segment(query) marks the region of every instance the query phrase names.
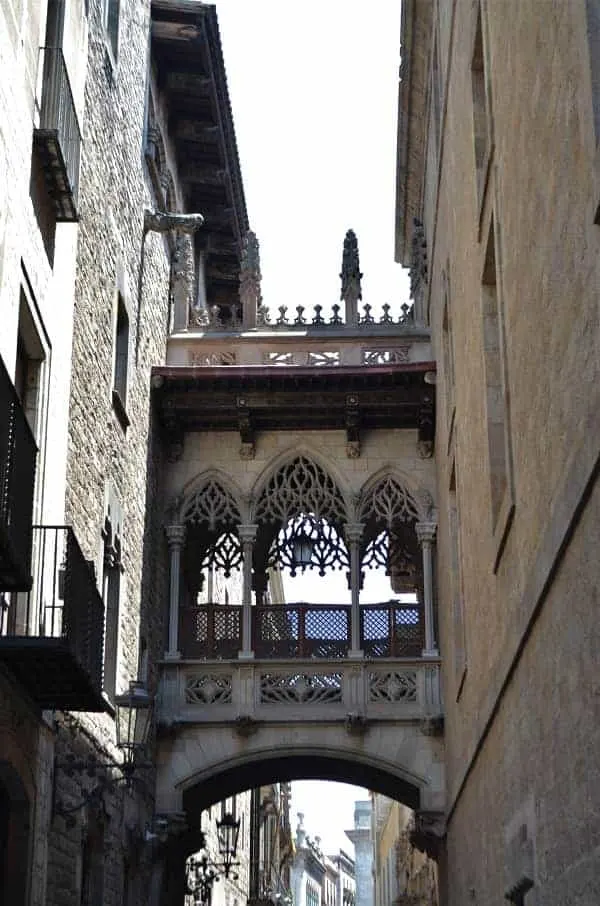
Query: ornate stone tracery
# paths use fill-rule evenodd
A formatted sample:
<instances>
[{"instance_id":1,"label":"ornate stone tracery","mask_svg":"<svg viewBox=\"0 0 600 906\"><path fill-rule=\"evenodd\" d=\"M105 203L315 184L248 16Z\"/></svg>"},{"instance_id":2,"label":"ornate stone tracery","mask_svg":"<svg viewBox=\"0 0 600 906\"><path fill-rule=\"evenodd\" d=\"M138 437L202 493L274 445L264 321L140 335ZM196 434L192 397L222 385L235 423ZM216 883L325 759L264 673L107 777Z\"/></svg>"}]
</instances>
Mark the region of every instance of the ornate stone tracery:
<instances>
[{"instance_id":1,"label":"ornate stone tracery","mask_svg":"<svg viewBox=\"0 0 600 906\"><path fill-rule=\"evenodd\" d=\"M401 484L391 475L386 475L375 486L371 487L363 497L360 507L360 520L366 523L372 520L384 525L389 531L395 524L416 521L419 517L419 512L416 502L405 486Z\"/></svg>"},{"instance_id":2,"label":"ornate stone tracery","mask_svg":"<svg viewBox=\"0 0 600 906\"><path fill-rule=\"evenodd\" d=\"M227 528L239 525L242 521L239 507L233 496L218 480L211 478L185 502L182 512L182 521L203 525L207 527L209 531L214 532L221 528Z\"/></svg>"},{"instance_id":3,"label":"ornate stone tracery","mask_svg":"<svg viewBox=\"0 0 600 906\"><path fill-rule=\"evenodd\" d=\"M349 557L343 534L343 527L347 520L345 501L337 485L324 469L307 456L301 455L284 465L273 474L258 499L255 510L255 521L261 525L262 542L267 551L269 564L288 568L294 576L298 570L315 569L323 576L328 569L349 567ZM305 544L305 558L298 557L299 546Z\"/></svg>"},{"instance_id":4,"label":"ornate stone tracery","mask_svg":"<svg viewBox=\"0 0 600 906\"><path fill-rule=\"evenodd\" d=\"M333 525L342 524L347 521L346 506L341 492L332 478L324 469L307 456L303 454L283 465L269 480L258 500L255 509L255 522L267 522L284 524L301 514L309 514L316 520L325 520Z\"/></svg>"}]
</instances>

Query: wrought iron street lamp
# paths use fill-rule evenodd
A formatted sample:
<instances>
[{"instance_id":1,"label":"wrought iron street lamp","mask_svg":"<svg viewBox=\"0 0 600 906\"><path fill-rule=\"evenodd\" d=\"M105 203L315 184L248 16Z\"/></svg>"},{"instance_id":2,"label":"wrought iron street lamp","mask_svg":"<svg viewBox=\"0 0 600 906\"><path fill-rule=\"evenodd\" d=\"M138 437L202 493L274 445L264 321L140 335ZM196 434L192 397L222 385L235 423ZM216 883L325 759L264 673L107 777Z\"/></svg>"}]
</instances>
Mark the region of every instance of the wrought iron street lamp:
<instances>
[{"instance_id":1,"label":"wrought iron street lamp","mask_svg":"<svg viewBox=\"0 0 600 906\"><path fill-rule=\"evenodd\" d=\"M123 753L123 762L121 768L124 776L129 783L135 769L136 756L145 750L148 741L152 715L152 706L153 702L143 684L138 681L131 681L127 692L115 698L116 714L116 745Z\"/></svg>"},{"instance_id":2,"label":"wrought iron street lamp","mask_svg":"<svg viewBox=\"0 0 600 906\"><path fill-rule=\"evenodd\" d=\"M240 825L240 820L234 818L233 814L227 812L221 820L216 821L220 861L211 861L208 854L205 835L201 831L201 849L187 860L186 877L189 892L193 896L194 902L198 906L210 906L213 885L220 879L221 873L226 879L231 876L232 880L237 880L238 876L232 869L240 864L236 859Z\"/></svg>"},{"instance_id":3,"label":"wrought iron street lamp","mask_svg":"<svg viewBox=\"0 0 600 906\"><path fill-rule=\"evenodd\" d=\"M222 861L219 865L225 877L228 878L232 867L240 864L235 861L237 854L237 849L240 827L240 819L235 819L232 813L226 813L221 820L216 821L217 828L219 852Z\"/></svg>"},{"instance_id":4,"label":"wrought iron street lamp","mask_svg":"<svg viewBox=\"0 0 600 906\"><path fill-rule=\"evenodd\" d=\"M71 822L73 813L89 803L101 801L105 791L116 782L122 782L128 789L134 784L136 771L150 767L149 762L141 761L139 757L145 750L148 740L151 724L153 702L143 684L138 681L131 681L127 692L115 698L116 718L116 745L123 754L123 761L102 760L93 754L83 758L71 753L62 759L56 759L55 767L64 771L67 776L85 775L98 781L91 789L82 790L81 799L74 804L68 805L57 799L54 808L55 813L61 815Z\"/></svg>"}]
</instances>

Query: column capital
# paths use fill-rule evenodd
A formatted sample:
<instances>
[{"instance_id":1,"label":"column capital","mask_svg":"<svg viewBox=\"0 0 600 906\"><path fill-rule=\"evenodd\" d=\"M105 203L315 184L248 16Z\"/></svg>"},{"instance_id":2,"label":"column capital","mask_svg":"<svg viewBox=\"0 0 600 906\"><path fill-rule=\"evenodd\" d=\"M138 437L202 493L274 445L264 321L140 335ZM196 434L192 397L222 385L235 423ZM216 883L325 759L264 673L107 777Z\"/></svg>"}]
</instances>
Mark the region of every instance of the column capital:
<instances>
[{"instance_id":1,"label":"column capital","mask_svg":"<svg viewBox=\"0 0 600 906\"><path fill-rule=\"evenodd\" d=\"M171 548L176 547L181 547L185 541L186 531L186 524L171 524L164 527L167 538L169 547Z\"/></svg>"},{"instance_id":2,"label":"column capital","mask_svg":"<svg viewBox=\"0 0 600 906\"><path fill-rule=\"evenodd\" d=\"M349 543L361 541L364 530L364 523L346 523L344 526L344 534L346 539Z\"/></svg>"},{"instance_id":3,"label":"column capital","mask_svg":"<svg viewBox=\"0 0 600 906\"><path fill-rule=\"evenodd\" d=\"M238 535L242 544L247 543L251 543L255 541L258 529L258 524L242 524L237 526Z\"/></svg>"},{"instance_id":4,"label":"column capital","mask_svg":"<svg viewBox=\"0 0 600 906\"><path fill-rule=\"evenodd\" d=\"M437 523L431 522L421 522L415 524L415 529L419 543L423 544L427 542L432 544L435 540L437 531Z\"/></svg>"}]
</instances>

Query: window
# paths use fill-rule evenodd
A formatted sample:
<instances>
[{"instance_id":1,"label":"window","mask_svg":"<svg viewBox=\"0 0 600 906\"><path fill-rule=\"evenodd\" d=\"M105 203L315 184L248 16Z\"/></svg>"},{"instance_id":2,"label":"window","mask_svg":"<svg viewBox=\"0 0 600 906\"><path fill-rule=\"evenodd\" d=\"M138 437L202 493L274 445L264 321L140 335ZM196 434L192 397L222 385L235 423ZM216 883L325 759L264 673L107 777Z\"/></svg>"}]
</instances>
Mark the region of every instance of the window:
<instances>
[{"instance_id":1,"label":"window","mask_svg":"<svg viewBox=\"0 0 600 906\"><path fill-rule=\"evenodd\" d=\"M127 389L129 350L129 318L122 294L118 292L117 301L117 311L114 353L113 391L112 395L114 409L121 424L124 429L130 424L126 412Z\"/></svg>"},{"instance_id":2,"label":"window","mask_svg":"<svg viewBox=\"0 0 600 906\"><path fill-rule=\"evenodd\" d=\"M118 55L119 27L120 7L120 0L104 0L104 25L113 62L116 62Z\"/></svg>"},{"instance_id":3,"label":"window","mask_svg":"<svg viewBox=\"0 0 600 906\"><path fill-rule=\"evenodd\" d=\"M493 535L496 541L495 570L499 561L513 511L508 397L507 390L504 332L501 301L498 283L498 273L496 251L497 240L493 216L488 233L482 277L482 315L483 345L486 389L487 425L492 524Z\"/></svg>"},{"instance_id":4,"label":"window","mask_svg":"<svg viewBox=\"0 0 600 906\"><path fill-rule=\"evenodd\" d=\"M439 161L441 119L441 81L439 51L439 44L436 30L434 34L432 50L431 78L430 95L430 120L434 134L434 144L437 157Z\"/></svg>"},{"instance_id":5,"label":"window","mask_svg":"<svg viewBox=\"0 0 600 906\"><path fill-rule=\"evenodd\" d=\"M597 148L600 144L600 0L586 0L586 16L587 36L589 52L589 67L591 82L591 96L595 143ZM594 220L596 224L600 225L600 204L598 204Z\"/></svg>"},{"instance_id":6,"label":"window","mask_svg":"<svg viewBox=\"0 0 600 906\"><path fill-rule=\"evenodd\" d=\"M455 412L455 363L452 330L452 321L447 277L444 275L443 282L444 286L442 324L443 365L445 382L446 412L446 421L448 440L449 445L451 441Z\"/></svg>"},{"instance_id":7,"label":"window","mask_svg":"<svg viewBox=\"0 0 600 906\"><path fill-rule=\"evenodd\" d=\"M105 610L103 690L112 702L116 694L118 666L119 621L122 566L121 535L121 524L120 507L114 498L114 494L109 490L109 501L102 534L103 545L102 592Z\"/></svg>"},{"instance_id":8,"label":"window","mask_svg":"<svg viewBox=\"0 0 600 906\"><path fill-rule=\"evenodd\" d=\"M481 209L486 185L491 149L489 111L487 94L485 57L482 24L481 8L478 3L476 26L471 65L472 96L473 112L473 132L478 204Z\"/></svg>"},{"instance_id":9,"label":"window","mask_svg":"<svg viewBox=\"0 0 600 906\"><path fill-rule=\"evenodd\" d=\"M587 28L587 34L589 50L590 68L594 125L596 142L600 143L600 0L586 0Z\"/></svg>"},{"instance_id":10,"label":"window","mask_svg":"<svg viewBox=\"0 0 600 906\"><path fill-rule=\"evenodd\" d=\"M454 644L454 671L456 691L456 701L460 698L467 670L466 642L461 564L460 537L460 525L457 490L456 467L454 461L452 465L449 492L449 511L448 515L449 523L450 551L450 585L452 608Z\"/></svg>"},{"instance_id":11,"label":"window","mask_svg":"<svg viewBox=\"0 0 600 906\"><path fill-rule=\"evenodd\" d=\"M30 304L25 291L22 287L20 297L19 320L14 384L32 432L39 446L43 428L43 408L45 400L44 365L46 354L34 318L35 306Z\"/></svg>"}]
</instances>

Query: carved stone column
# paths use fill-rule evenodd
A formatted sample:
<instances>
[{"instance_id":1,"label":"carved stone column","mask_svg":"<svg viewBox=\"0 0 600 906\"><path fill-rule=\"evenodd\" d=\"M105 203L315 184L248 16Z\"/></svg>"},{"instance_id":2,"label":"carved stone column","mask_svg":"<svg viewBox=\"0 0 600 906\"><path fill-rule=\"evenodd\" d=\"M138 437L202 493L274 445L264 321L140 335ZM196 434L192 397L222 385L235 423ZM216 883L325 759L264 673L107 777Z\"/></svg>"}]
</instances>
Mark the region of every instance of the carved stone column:
<instances>
[{"instance_id":1,"label":"carved stone column","mask_svg":"<svg viewBox=\"0 0 600 906\"><path fill-rule=\"evenodd\" d=\"M344 526L345 537L349 547L350 559L351 618L351 649L348 657L359 658L363 657L363 652L360 648L360 604L359 599L361 582L360 567L360 543L364 528L363 523L349 523Z\"/></svg>"},{"instance_id":2,"label":"carved stone column","mask_svg":"<svg viewBox=\"0 0 600 906\"><path fill-rule=\"evenodd\" d=\"M252 602L252 576L253 552L258 526L254 524L238 525L238 532L242 547L243 557L242 624L242 649L239 653L239 659L250 659L254 657L251 634Z\"/></svg>"},{"instance_id":3,"label":"carved stone column","mask_svg":"<svg viewBox=\"0 0 600 906\"><path fill-rule=\"evenodd\" d=\"M185 525L179 524L173 524L165 527L169 547L170 559L170 583L169 606L168 649L164 657L175 661L181 657L178 647L179 602L180 592L181 552L185 539L186 529Z\"/></svg>"},{"instance_id":4,"label":"carved stone column","mask_svg":"<svg viewBox=\"0 0 600 906\"><path fill-rule=\"evenodd\" d=\"M424 657L437 657L439 653L435 639L434 630L433 603L433 549L437 528L437 524L428 522L426 523L417 523L415 527L418 539L422 547L423 563L423 598L425 629L425 646L422 653Z\"/></svg>"}]
</instances>

